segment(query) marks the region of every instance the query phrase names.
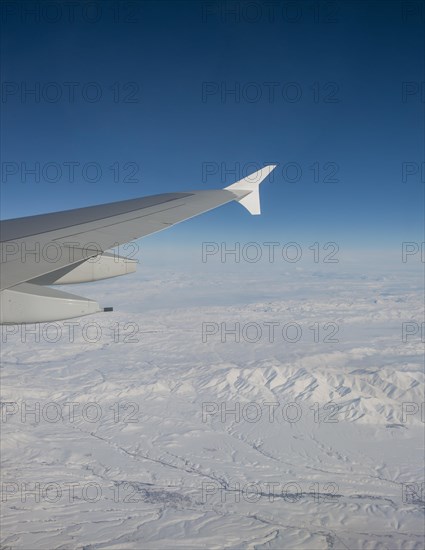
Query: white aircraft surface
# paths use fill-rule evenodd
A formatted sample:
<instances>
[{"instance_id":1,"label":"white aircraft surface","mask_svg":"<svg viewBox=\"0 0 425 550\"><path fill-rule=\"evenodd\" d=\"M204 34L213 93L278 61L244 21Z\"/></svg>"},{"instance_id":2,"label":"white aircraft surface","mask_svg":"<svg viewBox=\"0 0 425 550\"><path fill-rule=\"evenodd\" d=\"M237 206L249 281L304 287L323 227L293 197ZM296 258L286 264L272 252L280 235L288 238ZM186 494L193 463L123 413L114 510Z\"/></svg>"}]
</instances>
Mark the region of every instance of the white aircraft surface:
<instances>
[{"instance_id":1,"label":"white aircraft surface","mask_svg":"<svg viewBox=\"0 0 425 550\"><path fill-rule=\"evenodd\" d=\"M11 324L49 322L82 316L110 309L100 307L96 301L54 289L49 285L83 283L122 275L136 271L136 262L105 251L125 243L171 227L175 224L198 215L232 201L240 202L252 215L260 215L259 185L276 166L268 165L243 179L223 189L160 194L141 198L46 214L0 221L1 260L0 265L0 324Z\"/></svg>"}]
</instances>

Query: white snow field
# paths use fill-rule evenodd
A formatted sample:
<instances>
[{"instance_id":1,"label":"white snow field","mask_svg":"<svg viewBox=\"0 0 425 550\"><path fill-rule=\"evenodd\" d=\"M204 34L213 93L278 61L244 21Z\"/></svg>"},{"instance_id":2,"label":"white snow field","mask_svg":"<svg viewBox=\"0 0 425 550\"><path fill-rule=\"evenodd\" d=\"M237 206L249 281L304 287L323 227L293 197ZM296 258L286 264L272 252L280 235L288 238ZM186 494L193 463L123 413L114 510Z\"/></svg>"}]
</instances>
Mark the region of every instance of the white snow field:
<instances>
[{"instance_id":1,"label":"white snow field","mask_svg":"<svg viewBox=\"0 0 425 550\"><path fill-rule=\"evenodd\" d=\"M74 320L75 325L63 323L2 328L1 438L2 463L1 542L3 549L247 549L424 550L424 420L423 265L381 265L378 257L375 268L317 264L309 269L289 264L250 265L202 264L194 271L188 267L170 271L170 264L154 267L142 263L134 276L68 289L115 307L116 312Z\"/></svg>"}]
</instances>

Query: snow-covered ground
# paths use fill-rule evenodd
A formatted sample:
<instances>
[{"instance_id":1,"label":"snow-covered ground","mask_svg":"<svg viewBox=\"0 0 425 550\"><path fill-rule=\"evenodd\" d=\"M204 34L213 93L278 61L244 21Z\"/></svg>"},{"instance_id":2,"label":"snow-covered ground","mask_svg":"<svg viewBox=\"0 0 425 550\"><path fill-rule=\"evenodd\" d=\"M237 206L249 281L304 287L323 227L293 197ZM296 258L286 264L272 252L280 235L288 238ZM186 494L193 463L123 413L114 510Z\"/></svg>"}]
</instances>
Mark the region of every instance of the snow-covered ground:
<instances>
[{"instance_id":1,"label":"snow-covered ground","mask_svg":"<svg viewBox=\"0 0 425 550\"><path fill-rule=\"evenodd\" d=\"M149 267L141 263L138 275L69 289L115 307L117 312L79 319L74 326L64 323L16 328L2 327L2 489L1 540L3 549L199 548L352 549L424 549L424 346L420 331L423 320L423 271L399 264L398 269L317 265L312 270L291 265L200 265L195 272L189 268Z\"/></svg>"}]
</instances>

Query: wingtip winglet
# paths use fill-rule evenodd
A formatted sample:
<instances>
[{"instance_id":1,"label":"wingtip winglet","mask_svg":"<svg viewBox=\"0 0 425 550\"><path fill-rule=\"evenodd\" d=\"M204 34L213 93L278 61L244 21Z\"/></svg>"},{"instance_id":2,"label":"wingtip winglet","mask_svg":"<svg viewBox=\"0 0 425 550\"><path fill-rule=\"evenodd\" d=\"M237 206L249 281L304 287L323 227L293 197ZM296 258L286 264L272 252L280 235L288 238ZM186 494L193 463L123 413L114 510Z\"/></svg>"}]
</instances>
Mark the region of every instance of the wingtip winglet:
<instances>
[{"instance_id":1,"label":"wingtip winglet","mask_svg":"<svg viewBox=\"0 0 425 550\"><path fill-rule=\"evenodd\" d=\"M277 165L268 165L251 174L239 181L225 188L225 189L242 195L240 199L237 199L239 203L243 205L252 215L260 215L261 213L259 187L263 180L275 169Z\"/></svg>"}]
</instances>

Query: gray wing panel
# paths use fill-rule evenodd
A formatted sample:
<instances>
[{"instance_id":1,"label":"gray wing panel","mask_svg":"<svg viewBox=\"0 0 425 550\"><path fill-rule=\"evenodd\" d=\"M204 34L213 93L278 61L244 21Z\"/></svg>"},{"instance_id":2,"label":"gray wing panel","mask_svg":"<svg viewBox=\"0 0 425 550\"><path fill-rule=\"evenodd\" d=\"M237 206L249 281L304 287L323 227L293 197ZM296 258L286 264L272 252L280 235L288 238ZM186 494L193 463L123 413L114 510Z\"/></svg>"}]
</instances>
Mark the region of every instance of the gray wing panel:
<instances>
[{"instance_id":1,"label":"gray wing panel","mask_svg":"<svg viewBox=\"0 0 425 550\"><path fill-rule=\"evenodd\" d=\"M180 222L247 195L249 191L208 190L185 193L176 193L166 194L49 214L3 221L0 226L1 258L0 289L4 289L82 261L121 244L160 231Z\"/></svg>"},{"instance_id":2,"label":"gray wing panel","mask_svg":"<svg viewBox=\"0 0 425 550\"><path fill-rule=\"evenodd\" d=\"M179 199L183 199L190 196L190 193L168 193L141 198L128 200L81 208L8 220L0 221L0 242L15 240L48 232L71 228L85 223L96 222L102 223L103 219L133 212L137 213L144 209L147 213L158 206L166 207L168 203L172 203Z\"/></svg>"}]
</instances>

